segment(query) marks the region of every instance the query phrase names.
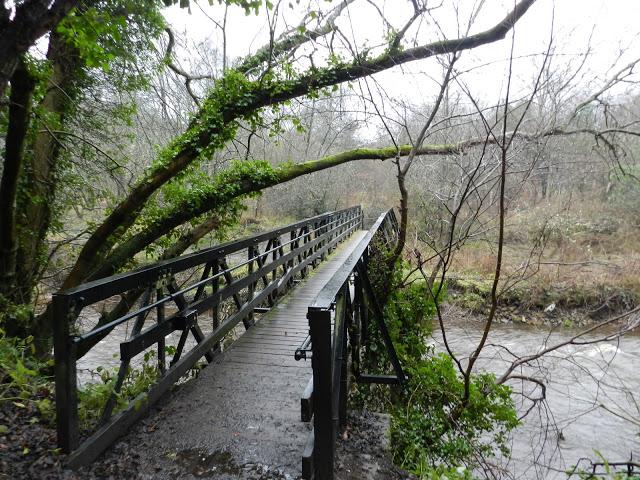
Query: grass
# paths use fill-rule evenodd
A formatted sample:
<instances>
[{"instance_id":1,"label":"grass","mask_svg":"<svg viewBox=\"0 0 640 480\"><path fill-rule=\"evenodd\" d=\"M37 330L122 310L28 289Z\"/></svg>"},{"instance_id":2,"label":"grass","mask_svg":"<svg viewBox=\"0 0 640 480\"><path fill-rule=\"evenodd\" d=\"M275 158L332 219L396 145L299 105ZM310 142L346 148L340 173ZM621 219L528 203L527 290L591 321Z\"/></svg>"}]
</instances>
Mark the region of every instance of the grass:
<instances>
[{"instance_id":1,"label":"grass","mask_svg":"<svg viewBox=\"0 0 640 480\"><path fill-rule=\"evenodd\" d=\"M581 202L577 208L569 209L560 204L549 203L525 210L515 211L509 216L505 232L503 271L499 289L499 306L511 314L539 314L558 319L577 311L594 319L631 309L640 303L640 231L635 212L620 211L613 206L603 207L598 204ZM449 273L451 295L449 301L476 313L486 313L495 269L497 241L494 235L466 244L456 255Z\"/></svg>"}]
</instances>

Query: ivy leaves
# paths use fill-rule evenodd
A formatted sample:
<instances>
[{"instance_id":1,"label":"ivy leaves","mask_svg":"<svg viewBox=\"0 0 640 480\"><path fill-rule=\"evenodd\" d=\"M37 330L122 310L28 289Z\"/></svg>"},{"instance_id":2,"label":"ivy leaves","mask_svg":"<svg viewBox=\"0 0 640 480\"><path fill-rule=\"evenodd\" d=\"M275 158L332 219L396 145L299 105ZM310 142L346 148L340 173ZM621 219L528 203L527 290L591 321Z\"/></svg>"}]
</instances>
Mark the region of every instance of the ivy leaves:
<instances>
[{"instance_id":1,"label":"ivy leaves","mask_svg":"<svg viewBox=\"0 0 640 480\"><path fill-rule=\"evenodd\" d=\"M253 12L257 16L262 2L261 0L218 0L217 3L222 4L239 6L245 10L245 14L249 15ZM190 0L163 0L164 5L168 7L179 3L180 8L190 8L191 3ZM266 8L270 10L273 9L273 3L268 0L265 3ZM209 0L209 5L214 5L214 0Z\"/></svg>"},{"instance_id":2,"label":"ivy leaves","mask_svg":"<svg viewBox=\"0 0 640 480\"><path fill-rule=\"evenodd\" d=\"M78 51L87 68L98 68L106 72L110 71L114 63L123 61L136 62L140 53L153 48L151 40L159 35L165 23L159 11L157 2L152 0L137 1L133 0L108 0L100 5L82 9L75 9L57 26L57 32Z\"/></svg>"}]
</instances>

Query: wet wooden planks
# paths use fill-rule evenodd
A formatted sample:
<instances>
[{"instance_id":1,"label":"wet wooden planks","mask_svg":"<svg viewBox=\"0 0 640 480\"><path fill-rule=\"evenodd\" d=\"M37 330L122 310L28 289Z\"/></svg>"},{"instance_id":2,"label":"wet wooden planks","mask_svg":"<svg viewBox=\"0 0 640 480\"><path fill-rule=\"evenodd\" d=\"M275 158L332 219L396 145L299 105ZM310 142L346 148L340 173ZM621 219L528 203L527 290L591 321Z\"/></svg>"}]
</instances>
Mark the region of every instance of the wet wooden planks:
<instances>
[{"instance_id":1,"label":"wet wooden planks","mask_svg":"<svg viewBox=\"0 0 640 480\"><path fill-rule=\"evenodd\" d=\"M294 353L306 337L308 329L307 310L319 291L354 249L366 232L356 232L345 242L304 281L299 284L228 349L221 353L210 366L202 370L197 380L189 382L124 439L138 456L143 479L166 480L177 478L192 478L193 464L185 464L185 459L197 454L198 461L230 455L223 465L198 463L197 467L205 469L207 478L215 480L256 479L254 467L259 464L281 473L277 478L298 478L301 473L301 456L311 428L310 424L301 421L301 398L312 374L310 360L295 362Z\"/></svg>"},{"instance_id":2,"label":"wet wooden planks","mask_svg":"<svg viewBox=\"0 0 640 480\"><path fill-rule=\"evenodd\" d=\"M293 289L290 294L275 306L259 321L238 339L224 355L220 365L214 368L223 368L224 363L250 363L256 366L255 375L260 375L260 366L290 367L309 371L299 374L310 375L311 365L309 360L295 361L294 352L303 342L308 334L308 323L306 317L308 307L313 301L320 290L342 264L366 232L358 231L351 236L330 258L320 264L307 279Z\"/></svg>"}]
</instances>

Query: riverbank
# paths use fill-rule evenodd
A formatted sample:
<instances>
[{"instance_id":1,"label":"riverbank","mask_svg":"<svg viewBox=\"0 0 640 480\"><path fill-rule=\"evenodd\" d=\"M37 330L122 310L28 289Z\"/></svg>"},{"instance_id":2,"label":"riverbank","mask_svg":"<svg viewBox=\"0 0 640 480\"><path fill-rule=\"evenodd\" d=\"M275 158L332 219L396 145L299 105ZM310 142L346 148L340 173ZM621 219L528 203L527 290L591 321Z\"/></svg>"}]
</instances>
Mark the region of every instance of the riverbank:
<instances>
[{"instance_id":1,"label":"riverbank","mask_svg":"<svg viewBox=\"0 0 640 480\"><path fill-rule=\"evenodd\" d=\"M142 461L134 446L120 441L88 467L75 471L64 468L66 456L59 453L56 444L56 433L53 425L43 422L38 412L29 406L20 407L8 402L1 402L0 407L0 425L11 425L0 436L0 479L51 480L87 480L110 479L136 480L153 478L158 472L149 470L149 466ZM399 480L416 478L392 465L387 439L389 420L387 416L366 412L356 412L349 415L349 428L337 441L336 480ZM220 452L216 455L199 455L197 451L180 455L176 455L172 462L170 474L177 478L233 478L251 480L298 480L276 467L258 463L236 466L230 453Z\"/></svg>"},{"instance_id":2,"label":"riverbank","mask_svg":"<svg viewBox=\"0 0 640 480\"><path fill-rule=\"evenodd\" d=\"M66 455L60 453L57 447L55 426L37 410L33 402L25 401L18 402L2 401L0 405L0 425L2 429L0 436L0 479L53 480L92 480L111 478L125 480L139 478L137 474L139 465L136 458L135 450L121 450L113 458L100 458L90 467L75 472L65 468Z\"/></svg>"},{"instance_id":3,"label":"riverbank","mask_svg":"<svg viewBox=\"0 0 640 480\"><path fill-rule=\"evenodd\" d=\"M572 284L534 279L530 279L517 283L510 287L499 291L496 323L515 323L551 327L582 327L589 326L638 307L638 294L635 288L628 288L623 285L615 287L609 284L580 284L580 277L576 277ZM450 305L480 317L486 316L490 309L490 294L492 284L491 280L454 276L448 280L447 301Z\"/></svg>"},{"instance_id":4,"label":"riverbank","mask_svg":"<svg viewBox=\"0 0 640 480\"><path fill-rule=\"evenodd\" d=\"M520 323L544 326L582 326L594 323L630 310L640 305L640 227L635 210L621 210L595 202L567 203L556 199L533 206L526 204L512 206L506 219L503 242L500 280L498 287L498 309L496 319L498 323ZM487 226L483 233L469 238L456 250L448 267L447 276L448 302L473 313L482 315L488 313L497 257L497 233L493 216L485 219ZM421 253L423 258L429 258L433 252L427 249ZM427 266L432 268L436 265L434 260Z\"/></svg>"}]
</instances>

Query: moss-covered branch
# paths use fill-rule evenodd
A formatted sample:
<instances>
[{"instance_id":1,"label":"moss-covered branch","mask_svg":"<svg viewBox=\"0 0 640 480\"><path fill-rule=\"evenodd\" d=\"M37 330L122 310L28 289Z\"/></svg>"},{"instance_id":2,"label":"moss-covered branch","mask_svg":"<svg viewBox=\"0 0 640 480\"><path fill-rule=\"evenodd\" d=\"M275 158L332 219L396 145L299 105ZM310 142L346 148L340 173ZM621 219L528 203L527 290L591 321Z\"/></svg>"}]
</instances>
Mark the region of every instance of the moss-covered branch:
<instances>
[{"instance_id":1,"label":"moss-covered branch","mask_svg":"<svg viewBox=\"0 0 640 480\"><path fill-rule=\"evenodd\" d=\"M358 160L382 160L394 158L398 155L407 155L411 149L411 145L403 145L397 149L393 147L377 148L360 148L298 164L286 163L274 168L264 161L236 162L232 167L215 177L207 189L200 189L184 201L176 205L173 209L144 229L116 247L95 272L91 275L91 279L100 278L113 274L127 263L132 257L157 240L179 226L201 215L211 212L221 212L238 208L236 202L247 196L276 185L290 181L301 176L327 169ZM418 155L441 155L461 152L462 146L455 144L428 145L419 150Z\"/></svg>"},{"instance_id":2,"label":"moss-covered branch","mask_svg":"<svg viewBox=\"0 0 640 480\"><path fill-rule=\"evenodd\" d=\"M118 235L124 234L131 226L147 201L160 187L180 173L198 158L206 158L214 151L221 148L234 137L240 120L255 121L255 116L261 108L308 94L318 89L365 77L405 63L438 55L473 48L502 39L536 0L521 0L505 18L489 30L463 38L435 42L403 51L386 52L372 59L358 58L352 62L309 71L290 80L277 79L266 76L257 81L251 81L238 71L229 71L210 93L186 132L169 145L159 157L153 168L112 211L86 242L76 262L63 284L64 289L83 282L106 254Z\"/></svg>"},{"instance_id":3,"label":"moss-covered branch","mask_svg":"<svg viewBox=\"0 0 640 480\"><path fill-rule=\"evenodd\" d=\"M279 59L309 42L314 41L335 31L335 22L344 9L355 0L343 0L327 14L326 18L321 25L314 29L307 29L307 16L298 27L286 32L275 41L263 46L253 54L243 60L235 69L243 73L249 73L265 64L273 63Z\"/></svg>"},{"instance_id":4,"label":"moss-covered branch","mask_svg":"<svg viewBox=\"0 0 640 480\"><path fill-rule=\"evenodd\" d=\"M238 202L247 196L273 186L287 182L302 176L359 160L385 160L409 155L412 145L402 145L397 148L393 146L380 148L359 148L324 157L320 159L296 164L286 163L274 168L264 161L239 162L213 179L209 187L198 191L140 232L118 245L102 263L100 268L93 272L91 279L104 277L114 273L120 269L135 255L172 230L196 217L213 212L228 214L238 207ZM427 144L416 150L416 157L461 154L476 146L500 142L502 137L491 137L465 140L461 142L448 144ZM553 128L539 133L518 132L515 136L523 140L533 140L555 136L591 135L598 139L609 133L639 135L632 131ZM509 133L508 138L515 134Z\"/></svg>"}]
</instances>

